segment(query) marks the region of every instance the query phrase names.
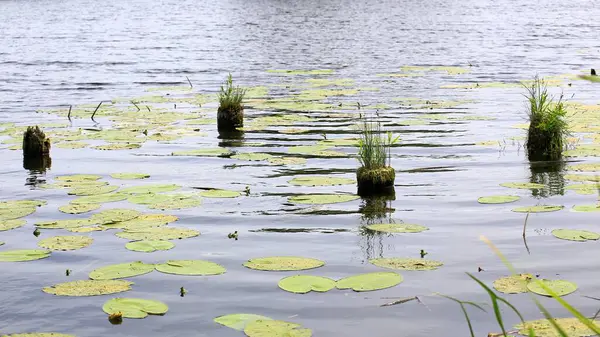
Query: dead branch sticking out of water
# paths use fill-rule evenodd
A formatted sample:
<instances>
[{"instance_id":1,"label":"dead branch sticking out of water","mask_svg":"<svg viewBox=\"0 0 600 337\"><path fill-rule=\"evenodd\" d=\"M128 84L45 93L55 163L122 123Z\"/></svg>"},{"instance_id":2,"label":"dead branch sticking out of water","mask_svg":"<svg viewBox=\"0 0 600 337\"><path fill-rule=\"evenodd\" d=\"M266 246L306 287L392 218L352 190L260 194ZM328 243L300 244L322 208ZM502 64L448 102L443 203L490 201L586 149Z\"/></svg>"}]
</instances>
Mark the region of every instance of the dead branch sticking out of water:
<instances>
[{"instance_id":1,"label":"dead branch sticking out of water","mask_svg":"<svg viewBox=\"0 0 600 337\"><path fill-rule=\"evenodd\" d=\"M190 80L188 76L186 76L186 78L190 86L190 88L193 88L192 82Z\"/></svg>"},{"instance_id":2,"label":"dead branch sticking out of water","mask_svg":"<svg viewBox=\"0 0 600 337\"><path fill-rule=\"evenodd\" d=\"M71 120L72 104L71 106L70 104L68 114L68 118L69 122L73 122Z\"/></svg>"},{"instance_id":3,"label":"dead branch sticking out of water","mask_svg":"<svg viewBox=\"0 0 600 337\"><path fill-rule=\"evenodd\" d=\"M138 112L141 110L139 106L132 100L131 103L136 107Z\"/></svg>"},{"instance_id":4,"label":"dead branch sticking out of water","mask_svg":"<svg viewBox=\"0 0 600 337\"><path fill-rule=\"evenodd\" d=\"M150 107L146 105L147 110L150 112L151 112L151 111Z\"/></svg>"},{"instance_id":5,"label":"dead branch sticking out of water","mask_svg":"<svg viewBox=\"0 0 600 337\"><path fill-rule=\"evenodd\" d=\"M95 115L101 106L104 102L112 102L110 101L100 101L100 102L94 111L91 117L91 120L94 122L96 122L95 119L94 120Z\"/></svg>"},{"instance_id":6,"label":"dead branch sticking out of water","mask_svg":"<svg viewBox=\"0 0 600 337\"><path fill-rule=\"evenodd\" d=\"M529 248L527 244L526 237L526 228L528 220L528 218L530 214L530 212L527 212L527 213L524 224L523 228L523 232L522 235L525 247L528 253L529 255L530 253L530 252Z\"/></svg>"}]
</instances>

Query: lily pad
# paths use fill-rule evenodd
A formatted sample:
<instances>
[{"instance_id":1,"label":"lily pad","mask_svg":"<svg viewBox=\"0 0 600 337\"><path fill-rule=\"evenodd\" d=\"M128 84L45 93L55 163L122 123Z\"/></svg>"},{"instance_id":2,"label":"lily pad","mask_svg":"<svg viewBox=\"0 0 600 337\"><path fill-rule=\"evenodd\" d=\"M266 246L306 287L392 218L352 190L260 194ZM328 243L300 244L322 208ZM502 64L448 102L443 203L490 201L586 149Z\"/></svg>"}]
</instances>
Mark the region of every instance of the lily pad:
<instances>
[{"instance_id":1,"label":"lily pad","mask_svg":"<svg viewBox=\"0 0 600 337\"><path fill-rule=\"evenodd\" d=\"M146 274L152 272L156 266L153 264L147 264L140 261L111 265L99 268L92 271L89 275L90 279L97 280L109 280L132 277Z\"/></svg>"},{"instance_id":2,"label":"lily pad","mask_svg":"<svg viewBox=\"0 0 600 337\"><path fill-rule=\"evenodd\" d=\"M208 148L204 149L201 149L181 151L177 151L172 153L173 156L195 156L212 157L216 157L227 156L231 155L231 151L226 149L220 148Z\"/></svg>"},{"instance_id":3,"label":"lily pad","mask_svg":"<svg viewBox=\"0 0 600 337\"><path fill-rule=\"evenodd\" d=\"M231 156L231 158L240 160L253 161L262 161L267 160L272 157L272 155L264 153L241 153Z\"/></svg>"},{"instance_id":4,"label":"lily pad","mask_svg":"<svg viewBox=\"0 0 600 337\"><path fill-rule=\"evenodd\" d=\"M228 190L214 189L210 189L212 190L205 190L199 193L201 196L209 198L234 198L240 196L241 194L240 192Z\"/></svg>"},{"instance_id":5,"label":"lily pad","mask_svg":"<svg viewBox=\"0 0 600 337\"><path fill-rule=\"evenodd\" d=\"M392 269L407 270L434 270L443 265L443 263L439 261L430 260L414 258L378 258L369 260L369 262L376 266L384 268Z\"/></svg>"},{"instance_id":6,"label":"lily pad","mask_svg":"<svg viewBox=\"0 0 600 337\"><path fill-rule=\"evenodd\" d=\"M17 208L23 208L38 207L43 206L47 204L47 202L43 200L10 200L8 201L1 201L0 204L0 209Z\"/></svg>"},{"instance_id":7,"label":"lily pad","mask_svg":"<svg viewBox=\"0 0 600 337\"><path fill-rule=\"evenodd\" d=\"M96 186L82 187L72 188L68 193L69 195L84 196L100 195L109 193L113 192L119 188L118 186L108 185L104 185L102 186Z\"/></svg>"},{"instance_id":8,"label":"lily pad","mask_svg":"<svg viewBox=\"0 0 600 337\"><path fill-rule=\"evenodd\" d=\"M29 250L16 250L6 251L0 252L0 262L21 262L37 260L49 257L52 252L46 250L27 249Z\"/></svg>"},{"instance_id":9,"label":"lily pad","mask_svg":"<svg viewBox=\"0 0 600 337\"><path fill-rule=\"evenodd\" d=\"M527 321L524 323L516 325L515 328L519 330L519 334L527 336L529 335L529 329L532 328L535 332L535 337L560 337L560 335L549 320L545 319L541 319L539 320ZM579 337L596 336L595 332L591 330L583 323L576 318L553 318L554 322L564 330L567 332L569 337ZM594 324L599 324L599 321L594 321Z\"/></svg>"},{"instance_id":10,"label":"lily pad","mask_svg":"<svg viewBox=\"0 0 600 337\"><path fill-rule=\"evenodd\" d=\"M569 294L577 290L577 285L573 282L562 280L550 280L544 279L542 280L533 281L527 284L528 290L537 294L545 296L550 296L550 294L545 291L538 282L543 282L543 284L552 290L558 296L564 296Z\"/></svg>"},{"instance_id":11,"label":"lily pad","mask_svg":"<svg viewBox=\"0 0 600 337\"><path fill-rule=\"evenodd\" d=\"M596 240L600 239L600 234L594 232L583 230L558 229L557 229L552 231L552 235L560 239L574 241L581 241Z\"/></svg>"},{"instance_id":12,"label":"lily pad","mask_svg":"<svg viewBox=\"0 0 600 337\"><path fill-rule=\"evenodd\" d=\"M512 210L513 212L528 213L536 213L551 212L563 210L564 206L554 205L537 205L539 206L519 207Z\"/></svg>"},{"instance_id":13,"label":"lily pad","mask_svg":"<svg viewBox=\"0 0 600 337\"><path fill-rule=\"evenodd\" d=\"M36 207L20 207L18 208L0 208L0 221L17 219L20 218L24 217L33 213L36 211Z\"/></svg>"},{"instance_id":14,"label":"lily pad","mask_svg":"<svg viewBox=\"0 0 600 337\"><path fill-rule=\"evenodd\" d=\"M25 220L16 219L18 220L6 220L0 221L0 231L5 231L15 229L21 227L26 224Z\"/></svg>"},{"instance_id":15,"label":"lily pad","mask_svg":"<svg viewBox=\"0 0 600 337\"><path fill-rule=\"evenodd\" d=\"M57 333L51 332L38 332L34 333L23 333L6 335L2 335L2 337L76 337L76 336L68 334Z\"/></svg>"},{"instance_id":16,"label":"lily pad","mask_svg":"<svg viewBox=\"0 0 600 337\"><path fill-rule=\"evenodd\" d=\"M566 169L573 171L588 172L593 172L600 171L600 163L583 163L585 164L579 164L570 166Z\"/></svg>"},{"instance_id":17,"label":"lily pad","mask_svg":"<svg viewBox=\"0 0 600 337\"><path fill-rule=\"evenodd\" d=\"M139 173L115 173L110 175L112 176L111 177L116 179L129 180L145 179L150 177L150 175L149 174Z\"/></svg>"},{"instance_id":18,"label":"lily pad","mask_svg":"<svg viewBox=\"0 0 600 337\"><path fill-rule=\"evenodd\" d=\"M86 226L84 227L67 228L66 230L70 232L77 233L88 233L96 231L103 231L107 229L99 226Z\"/></svg>"},{"instance_id":19,"label":"lily pad","mask_svg":"<svg viewBox=\"0 0 600 337\"><path fill-rule=\"evenodd\" d=\"M200 275L217 275L225 273L226 269L220 265L209 261L197 260L170 260L163 264L157 264L155 267L157 271L170 274L185 275L195 276Z\"/></svg>"},{"instance_id":20,"label":"lily pad","mask_svg":"<svg viewBox=\"0 0 600 337\"><path fill-rule=\"evenodd\" d=\"M366 226L366 228L372 230L381 232L392 233L415 233L422 232L430 229L429 228L421 225L413 224L407 224L402 223L398 224L374 224Z\"/></svg>"},{"instance_id":21,"label":"lily pad","mask_svg":"<svg viewBox=\"0 0 600 337\"><path fill-rule=\"evenodd\" d=\"M371 291L389 288L398 285L403 281L403 277L399 274L392 272L376 272L374 273L369 273L352 276L341 279L336 282L336 287L339 289L351 289L358 292L367 291Z\"/></svg>"},{"instance_id":22,"label":"lily pad","mask_svg":"<svg viewBox=\"0 0 600 337\"><path fill-rule=\"evenodd\" d=\"M300 329L301 325L294 323L284 321L272 320L256 320L248 323L244 329L244 333L249 337L311 337L313 332L309 329Z\"/></svg>"},{"instance_id":23,"label":"lily pad","mask_svg":"<svg viewBox=\"0 0 600 337\"><path fill-rule=\"evenodd\" d=\"M113 229L120 229L129 230L142 229L162 226L173 222L178 220L177 216L162 214L143 214L138 217L134 219L126 221L111 224L103 225L104 228Z\"/></svg>"},{"instance_id":24,"label":"lily pad","mask_svg":"<svg viewBox=\"0 0 600 337\"><path fill-rule=\"evenodd\" d=\"M147 240L142 241L136 241L127 243L125 246L128 250L139 252L144 252L148 253L153 252L160 250L162 251L171 249L176 245L170 241L158 240L151 241Z\"/></svg>"},{"instance_id":25,"label":"lily pad","mask_svg":"<svg viewBox=\"0 0 600 337\"><path fill-rule=\"evenodd\" d=\"M498 204L509 203L514 202L519 200L520 198L519 196L503 195L494 195L496 196L492 196L482 197L478 198L478 202L482 204Z\"/></svg>"},{"instance_id":26,"label":"lily pad","mask_svg":"<svg viewBox=\"0 0 600 337\"><path fill-rule=\"evenodd\" d=\"M97 195L80 197L69 202L72 204L88 204L107 203L121 201L127 199L130 195L118 192L119 193L113 193Z\"/></svg>"},{"instance_id":27,"label":"lily pad","mask_svg":"<svg viewBox=\"0 0 600 337\"><path fill-rule=\"evenodd\" d=\"M135 219L142 214L138 211L130 209L108 209L95 214L90 217L91 222L99 225L115 223Z\"/></svg>"},{"instance_id":28,"label":"lily pad","mask_svg":"<svg viewBox=\"0 0 600 337\"><path fill-rule=\"evenodd\" d=\"M326 292L336 287L336 282L331 279L323 277L308 275L296 275L281 279L278 284L279 287L284 290L289 292L302 294L307 293L311 291L322 292Z\"/></svg>"},{"instance_id":29,"label":"lily pad","mask_svg":"<svg viewBox=\"0 0 600 337\"><path fill-rule=\"evenodd\" d=\"M99 150L106 150L110 151L115 150L125 150L136 149L141 147L141 144L137 143L111 143L109 144L93 146L92 148Z\"/></svg>"},{"instance_id":30,"label":"lily pad","mask_svg":"<svg viewBox=\"0 0 600 337\"><path fill-rule=\"evenodd\" d=\"M513 276L501 277L493 282L493 287L498 291L504 293L512 294L523 293L528 292L527 285L533 278L533 274L521 274Z\"/></svg>"},{"instance_id":31,"label":"lily pad","mask_svg":"<svg viewBox=\"0 0 600 337\"><path fill-rule=\"evenodd\" d=\"M149 193L147 194L138 194L130 196L127 201L135 204L148 205L150 204L161 203L178 200L189 198L189 196L181 194L161 194Z\"/></svg>"},{"instance_id":32,"label":"lily pad","mask_svg":"<svg viewBox=\"0 0 600 337\"><path fill-rule=\"evenodd\" d=\"M299 204L330 204L347 202L359 199L359 195L343 194L308 194L306 195L302 195L292 196L288 198L288 202Z\"/></svg>"},{"instance_id":33,"label":"lily pad","mask_svg":"<svg viewBox=\"0 0 600 337\"><path fill-rule=\"evenodd\" d=\"M246 267L251 269L269 271L294 271L312 269L323 266L325 262L316 259L299 257L289 257L276 256L272 257L267 257L251 259L243 264Z\"/></svg>"},{"instance_id":34,"label":"lily pad","mask_svg":"<svg viewBox=\"0 0 600 337\"><path fill-rule=\"evenodd\" d=\"M127 230L122 232L116 233L118 237L131 240L167 240L182 239L194 237L200 235L200 232L196 230L184 228L168 227L156 227L152 228L148 228L136 229Z\"/></svg>"},{"instance_id":35,"label":"lily pad","mask_svg":"<svg viewBox=\"0 0 600 337\"><path fill-rule=\"evenodd\" d=\"M253 314L248 314L243 313L239 314L233 314L216 317L213 321L222 325L239 331L243 331L247 324L259 320L271 320L271 318L265 316Z\"/></svg>"},{"instance_id":36,"label":"lily pad","mask_svg":"<svg viewBox=\"0 0 600 337\"><path fill-rule=\"evenodd\" d=\"M152 204L147 207L151 209L168 210L176 210L190 208L198 207L202 204L202 200L197 198L186 198L180 199L169 200Z\"/></svg>"},{"instance_id":37,"label":"lily pad","mask_svg":"<svg viewBox=\"0 0 600 337\"><path fill-rule=\"evenodd\" d=\"M131 289L133 282L121 280L80 280L78 281L66 282L43 288L42 290L47 293L60 296L93 296L111 294L127 291Z\"/></svg>"},{"instance_id":38,"label":"lily pad","mask_svg":"<svg viewBox=\"0 0 600 337\"><path fill-rule=\"evenodd\" d=\"M293 185L304 186L329 186L351 184L355 183L354 179L336 177L326 176L308 176L306 177L297 177L287 182Z\"/></svg>"},{"instance_id":39,"label":"lily pad","mask_svg":"<svg viewBox=\"0 0 600 337\"><path fill-rule=\"evenodd\" d=\"M82 249L92 244L93 240L91 237L83 236L55 236L38 241L38 246L51 250L58 250L62 251Z\"/></svg>"},{"instance_id":40,"label":"lily pad","mask_svg":"<svg viewBox=\"0 0 600 337\"><path fill-rule=\"evenodd\" d=\"M600 211L600 204L593 204L589 205L577 205L573 207L573 210L579 212L596 212Z\"/></svg>"},{"instance_id":41,"label":"lily pad","mask_svg":"<svg viewBox=\"0 0 600 337\"><path fill-rule=\"evenodd\" d=\"M100 204L94 204L90 203L88 204L70 204L62 206L58 208L61 212L69 214L80 214L89 212L95 210L99 209L101 206Z\"/></svg>"},{"instance_id":42,"label":"lily pad","mask_svg":"<svg viewBox=\"0 0 600 337\"><path fill-rule=\"evenodd\" d=\"M272 157L268 159L269 162L276 165L302 165L306 163L308 161L304 158L296 157Z\"/></svg>"},{"instance_id":43,"label":"lily pad","mask_svg":"<svg viewBox=\"0 0 600 337\"><path fill-rule=\"evenodd\" d=\"M157 315L164 315L168 310L168 306L162 302L158 301L135 298L115 298L106 302L103 306L103 311L108 314L121 313L122 317L139 319L147 317L148 314Z\"/></svg>"},{"instance_id":44,"label":"lily pad","mask_svg":"<svg viewBox=\"0 0 600 337\"><path fill-rule=\"evenodd\" d=\"M65 220L61 220L41 222L35 224L37 228L44 229L67 229L80 227L93 225L94 223L89 219L67 219Z\"/></svg>"},{"instance_id":45,"label":"lily pad","mask_svg":"<svg viewBox=\"0 0 600 337\"><path fill-rule=\"evenodd\" d=\"M58 144L55 145L55 147L65 149L81 149L87 147L89 144L82 142L69 141L65 142L62 142Z\"/></svg>"},{"instance_id":46,"label":"lily pad","mask_svg":"<svg viewBox=\"0 0 600 337\"><path fill-rule=\"evenodd\" d=\"M543 184L533 183L522 183L514 182L512 183L503 183L499 185L501 186L510 188L525 189L541 189L547 187Z\"/></svg>"},{"instance_id":47,"label":"lily pad","mask_svg":"<svg viewBox=\"0 0 600 337\"><path fill-rule=\"evenodd\" d=\"M77 174L75 175L71 175L59 176L55 178L56 180L68 182L83 181L95 181L101 179L102 177L97 175Z\"/></svg>"},{"instance_id":48,"label":"lily pad","mask_svg":"<svg viewBox=\"0 0 600 337\"><path fill-rule=\"evenodd\" d=\"M121 193L132 194L146 194L153 193L168 192L176 190L180 188L181 186L174 184L155 184L151 185L145 185L137 186L126 188L120 191Z\"/></svg>"}]
</instances>

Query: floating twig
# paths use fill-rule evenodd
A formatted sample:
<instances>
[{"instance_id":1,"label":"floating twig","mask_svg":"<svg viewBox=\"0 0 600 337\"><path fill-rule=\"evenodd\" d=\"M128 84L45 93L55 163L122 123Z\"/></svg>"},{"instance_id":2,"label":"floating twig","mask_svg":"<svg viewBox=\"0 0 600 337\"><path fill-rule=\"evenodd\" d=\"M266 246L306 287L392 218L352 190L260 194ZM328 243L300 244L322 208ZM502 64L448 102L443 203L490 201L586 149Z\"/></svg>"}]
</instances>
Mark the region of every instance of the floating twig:
<instances>
[{"instance_id":1,"label":"floating twig","mask_svg":"<svg viewBox=\"0 0 600 337\"><path fill-rule=\"evenodd\" d=\"M151 111L150 107L146 105L147 110L150 112L151 112Z\"/></svg>"},{"instance_id":2,"label":"floating twig","mask_svg":"<svg viewBox=\"0 0 600 337\"><path fill-rule=\"evenodd\" d=\"M68 120L71 122L72 122L71 119L72 105L69 106L68 116Z\"/></svg>"},{"instance_id":3,"label":"floating twig","mask_svg":"<svg viewBox=\"0 0 600 337\"><path fill-rule=\"evenodd\" d=\"M413 300L418 300L418 299L415 295L414 297L410 297L404 298L391 302L380 305L380 307L391 306L399 304L401 304L409 302Z\"/></svg>"},{"instance_id":4,"label":"floating twig","mask_svg":"<svg viewBox=\"0 0 600 337\"><path fill-rule=\"evenodd\" d=\"M190 80L188 76L186 76L186 78L190 86L190 88L193 88L192 82Z\"/></svg>"},{"instance_id":5,"label":"floating twig","mask_svg":"<svg viewBox=\"0 0 600 337\"><path fill-rule=\"evenodd\" d=\"M132 100L131 102L137 109L137 111L140 111L141 110L137 104Z\"/></svg>"}]
</instances>

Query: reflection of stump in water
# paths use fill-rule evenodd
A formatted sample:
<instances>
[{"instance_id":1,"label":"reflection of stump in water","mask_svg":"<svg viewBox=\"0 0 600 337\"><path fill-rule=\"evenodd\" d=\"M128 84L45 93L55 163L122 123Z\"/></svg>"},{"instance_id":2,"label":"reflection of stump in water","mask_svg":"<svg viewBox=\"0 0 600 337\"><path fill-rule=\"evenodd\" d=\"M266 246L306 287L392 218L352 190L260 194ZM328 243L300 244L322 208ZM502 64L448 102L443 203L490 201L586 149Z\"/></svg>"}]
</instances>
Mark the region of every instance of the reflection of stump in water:
<instances>
[{"instance_id":1,"label":"reflection of stump in water","mask_svg":"<svg viewBox=\"0 0 600 337\"><path fill-rule=\"evenodd\" d=\"M530 162L530 171L531 173L530 182L533 183L543 184L548 186L542 189L532 189L532 196L539 198L544 198L556 195L564 195L565 180L564 177L565 161L539 161L537 162Z\"/></svg>"},{"instance_id":2,"label":"reflection of stump in water","mask_svg":"<svg viewBox=\"0 0 600 337\"><path fill-rule=\"evenodd\" d=\"M391 218L391 214L395 211L391 206L391 200L395 200L395 196L381 196L377 197L362 198L362 203L358 211L362 214L361 218L363 225L367 225L379 223L383 223L387 222L388 214Z\"/></svg>"},{"instance_id":3,"label":"reflection of stump in water","mask_svg":"<svg viewBox=\"0 0 600 337\"><path fill-rule=\"evenodd\" d=\"M219 147L238 147L243 146L244 141L245 137L244 136L244 132L239 130L228 130L230 131L223 130L219 130L219 134L218 139L220 138Z\"/></svg>"},{"instance_id":4,"label":"reflection of stump in water","mask_svg":"<svg viewBox=\"0 0 600 337\"><path fill-rule=\"evenodd\" d=\"M385 236L389 236L389 234L377 231L370 230L364 226L360 226L359 231L361 241L360 245L363 251L364 257L367 260L374 258L379 258L383 257L384 247L383 241Z\"/></svg>"}]
</instances>

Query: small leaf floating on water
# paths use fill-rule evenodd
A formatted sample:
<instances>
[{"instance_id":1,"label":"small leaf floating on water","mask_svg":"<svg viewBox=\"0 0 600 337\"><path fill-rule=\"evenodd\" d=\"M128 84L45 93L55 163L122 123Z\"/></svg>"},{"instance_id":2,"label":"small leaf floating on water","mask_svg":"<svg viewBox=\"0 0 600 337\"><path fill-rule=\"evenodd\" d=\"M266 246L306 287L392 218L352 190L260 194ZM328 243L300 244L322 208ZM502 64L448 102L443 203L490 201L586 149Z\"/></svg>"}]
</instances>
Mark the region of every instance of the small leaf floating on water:
<instances>
[{"instance_id":1,"label":"small leaf floating on water","mask_svg":"<svg viewBox=\"0 0 600 337\"><path fill-rule=\"evenodd\" d=\"M422 249L421 248L420 253L421 258L423 258L429 253L425 252L426 251Z\"/></svg>"},{"instance_id":2,"label":"small leaf floating on water","mask_svg":"<svg viewBox=\"0 0 600 337\"><path fill-rule=\"evenodd\" d=\"M39 236L41 233L39 229L37 228L33 231L33 235L36 237L40 237Z\"/></svg>"},{"instance_id":3,"label":"small leaf floating on water","mask_svg":"<svg viewBox=\"0 0 600 337\"><path fill-rule=\"evenodd\" d=\"M183 287L181 287L180 290L180 296L183 297L184 297L187 292L187 290Z\"/></svg>"}]
</instances>

